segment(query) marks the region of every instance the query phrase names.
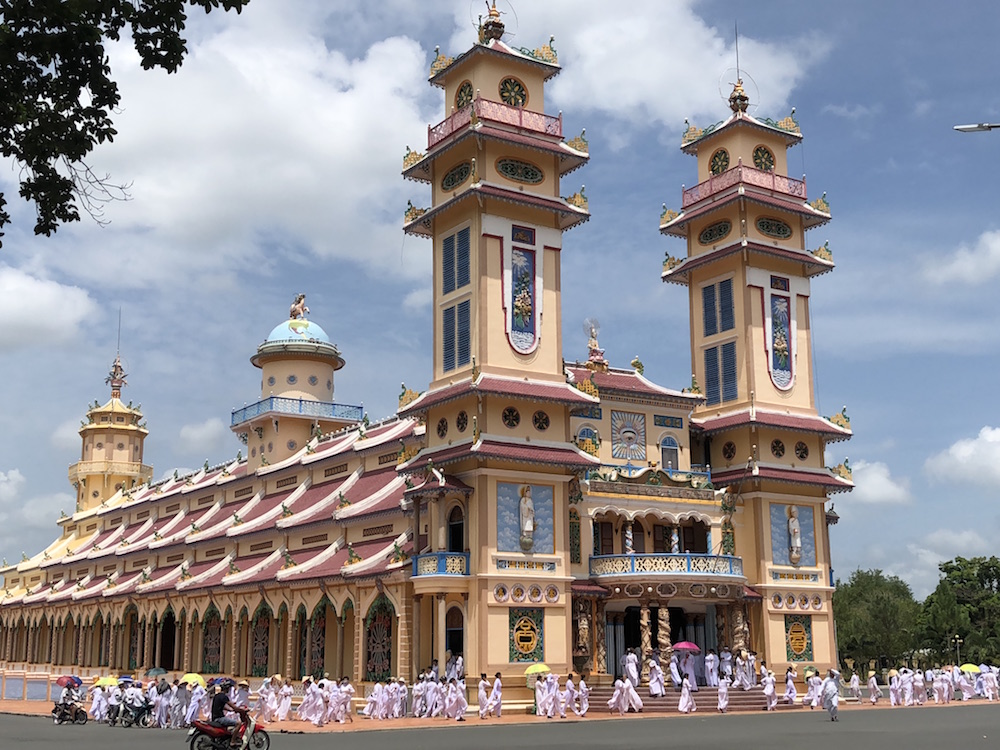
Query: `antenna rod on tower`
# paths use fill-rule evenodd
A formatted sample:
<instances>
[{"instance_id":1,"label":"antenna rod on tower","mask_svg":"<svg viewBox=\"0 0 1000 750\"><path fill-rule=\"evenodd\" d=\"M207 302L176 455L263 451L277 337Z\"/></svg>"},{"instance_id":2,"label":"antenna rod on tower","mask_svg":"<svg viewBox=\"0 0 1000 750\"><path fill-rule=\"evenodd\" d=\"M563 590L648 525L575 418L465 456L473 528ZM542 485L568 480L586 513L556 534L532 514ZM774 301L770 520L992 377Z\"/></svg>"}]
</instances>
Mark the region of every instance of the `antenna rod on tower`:
<instances>
[{"instance_id":1,"label":"antenna rod on tower","mask_svg":"<svg viewBox=\"0 0 1000 750\"><path fill-rule=\"evenodd\" d=\"M736 64L737 74L737 79L740 80L739 52L738 43L738 21L734 21L735 39Z\"/></svg>"},{"instance_id":2,"label":"antenna rod on tower","mask_svg":"<svg viewBox=\"0 0 1000 750\"><path fill-rule=\"evenodd\" d=\"M116 350L116 356L120 356L120 343L121 331L122 309L120 305L119 310L118 328Z\"/></svg>"}]
</instances>

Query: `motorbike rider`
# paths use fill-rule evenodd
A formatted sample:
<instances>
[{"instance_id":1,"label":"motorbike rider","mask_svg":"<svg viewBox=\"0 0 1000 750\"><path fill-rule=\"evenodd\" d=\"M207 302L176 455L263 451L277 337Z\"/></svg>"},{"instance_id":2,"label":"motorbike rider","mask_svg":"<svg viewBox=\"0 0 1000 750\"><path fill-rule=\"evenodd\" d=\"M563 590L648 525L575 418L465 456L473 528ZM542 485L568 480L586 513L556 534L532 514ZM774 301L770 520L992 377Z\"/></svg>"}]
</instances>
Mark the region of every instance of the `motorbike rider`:
<instances>
[{"instance_id":1,"label":"motorbike rider","mask_svg":"<svg viewBox=\"0 0 1000 750\"><path fill-rule=\"evenodd\" d=\"M236 732L241 724L241 720L226 715L227 709L240 715L243 722L247 720L248 712L246 708L237 705L230 701L228 690L229 685L225 683L217 686L217 692L212 698L210 719L211 723L217 726L228 728L230 733L230 748L239 748L243 743L236 738Z\"/></svg>"},{"instance_id":2,"label":"motorbike rider","mask_svg":"<svg viewBox=\"0 0 1000 750\"><path fill-rule=\"evenodd\" d=\"M137 682L131 682L124 692L124 700L125 708L132 712L133 716L137 716L145 704L145 697L142 690L141 684Z\"/></svg>"},{"instance_id":3,"label":"motorbike rider","mask_svg":"<svg viewBox=\"0 0 1000 750\"><path fill-rule=\"evenodd\" d=\"M73 683L69 683L62 689L57 706L59 711L73 718L75 706L79 701L79 696Z\"/></svg>"}]
</instances>

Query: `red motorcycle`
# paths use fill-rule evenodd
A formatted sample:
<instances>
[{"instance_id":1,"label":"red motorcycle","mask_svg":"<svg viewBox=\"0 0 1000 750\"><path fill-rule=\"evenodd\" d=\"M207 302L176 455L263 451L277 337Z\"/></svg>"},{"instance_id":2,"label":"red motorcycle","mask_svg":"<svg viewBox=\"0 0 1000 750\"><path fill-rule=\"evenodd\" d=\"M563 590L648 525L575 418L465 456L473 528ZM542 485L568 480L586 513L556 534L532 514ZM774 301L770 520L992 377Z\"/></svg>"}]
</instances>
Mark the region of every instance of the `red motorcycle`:
<instances>
[{"instance_id":1,"label":"red motorcycle","mask_svg":"<svg viewBox=\"0 0 1000 750\"><path fill-rule=\"evenodd\" d=\"M190 750L230 750L233 736L229 727L218 726L210 722L195 720L188 734L190 741ZM270 744L269 734L263 729L264 724L258 722L248 714L242 716L243 722L236 730L235 737L238 743L235 747L240 747L244 750L269 750Z\"/></svg>"}]
</instances>

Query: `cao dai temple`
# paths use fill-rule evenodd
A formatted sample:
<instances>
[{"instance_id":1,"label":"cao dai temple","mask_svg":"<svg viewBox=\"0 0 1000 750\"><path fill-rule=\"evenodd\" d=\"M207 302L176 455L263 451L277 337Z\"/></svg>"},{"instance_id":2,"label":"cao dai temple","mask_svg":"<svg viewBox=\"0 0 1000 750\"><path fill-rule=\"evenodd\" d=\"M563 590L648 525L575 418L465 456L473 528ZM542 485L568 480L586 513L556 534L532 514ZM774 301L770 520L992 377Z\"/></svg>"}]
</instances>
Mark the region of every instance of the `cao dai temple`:
<instances>
[{"instance_id":1,"label":"cao dai temple","mask_svg":"<svg viewBox=\"0 0 1000 750\"><path fill-rule=\"evenodd\" d=\"M563 361L561 286L564 232L590 219L584 193L562 197L561 178L589 161L585 138L564 139L561 117L546 114L546 83L561 71L551 43L535 51L511 47L494 9L471 48L454 58L437 55L428 80L443 92L445 118L428 130L427 151L406 153L402 176L430 187L430 207L406 209L403 231L433 243L433 373L424 392L403 391L395 417L370 424L359 407L334 402L334 378L346 359L299 299L249 360L261 373L260 400L232 413L231 428L244 445L237 459L155 483L143 458L148 429L140 410L120 398L126 375L117 361L108 379L110 400L89 406L81 432L81 456L68 470L78 504L48 548L0 570L0 667L54 672L167 671L299 677L323 671L368 683L397 675L411 681L430 661L462 653L468 674L501 672L515 686L530 664L544 661L555 672L614 676L625 648L668 651L679 640L757 651L776 672L795 662L835 664L829 526L837 521L828 496L853 488L848 466L824 467L825 446L852 436L846 413L824 419L815 409L810 309L811 279L834 269L829 249L808 250L807 231L831 220L826 199L808 201L805 182L788 177L786 153L803 139L795 120L757 120L737 82L726 120L702 130L689 125L680 148L694 157L698 185L682 192L680 211L664 209L659 227L670 243L661 278L688 290L692 385L676 390L647 381L637 360L625 369L607 363L594 330L585 361Z\"/></svg>"}]
</instances>

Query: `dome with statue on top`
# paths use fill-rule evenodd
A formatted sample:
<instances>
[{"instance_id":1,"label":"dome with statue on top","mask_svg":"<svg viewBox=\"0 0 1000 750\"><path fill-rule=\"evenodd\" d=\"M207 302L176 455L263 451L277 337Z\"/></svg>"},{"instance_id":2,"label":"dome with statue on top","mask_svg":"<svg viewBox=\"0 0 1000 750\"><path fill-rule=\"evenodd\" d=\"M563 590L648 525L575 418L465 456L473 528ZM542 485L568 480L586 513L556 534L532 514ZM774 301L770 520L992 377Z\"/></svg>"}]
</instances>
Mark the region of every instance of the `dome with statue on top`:
<instances>
[{"instance_id":1,"label":"dome with statue on top","mask_svg":"<svg viewBox=\"0 0 1000 750\"><path fill-rule=\"evenodd\" d=\"M306 341L332 343L328 335L320 325L314 322L302 318L300 319L288 319L275 326L264 342L269 343L293 341Z\"/></svg>"}]
</instances>

